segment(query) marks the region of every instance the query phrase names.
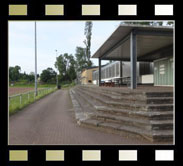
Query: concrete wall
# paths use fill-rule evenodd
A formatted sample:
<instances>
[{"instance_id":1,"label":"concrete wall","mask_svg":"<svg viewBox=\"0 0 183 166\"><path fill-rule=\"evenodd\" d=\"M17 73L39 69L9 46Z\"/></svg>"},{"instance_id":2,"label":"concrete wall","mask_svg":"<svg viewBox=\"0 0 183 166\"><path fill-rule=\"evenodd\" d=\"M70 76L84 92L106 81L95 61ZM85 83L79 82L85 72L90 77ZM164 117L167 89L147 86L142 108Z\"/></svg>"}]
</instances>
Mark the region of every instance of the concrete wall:
<instances>
[{"instance_id":1,"label":"concrete wall","mask_svg":"<svg viewBox=\"0 0 183 166\"><path fill-rule=\"evenodd\" d=\"M141 78L141 83L144 84L153 84L154 82L154 75L153 74L149 74L147 75L142 75Z\"/></svg>"}]
</instances>

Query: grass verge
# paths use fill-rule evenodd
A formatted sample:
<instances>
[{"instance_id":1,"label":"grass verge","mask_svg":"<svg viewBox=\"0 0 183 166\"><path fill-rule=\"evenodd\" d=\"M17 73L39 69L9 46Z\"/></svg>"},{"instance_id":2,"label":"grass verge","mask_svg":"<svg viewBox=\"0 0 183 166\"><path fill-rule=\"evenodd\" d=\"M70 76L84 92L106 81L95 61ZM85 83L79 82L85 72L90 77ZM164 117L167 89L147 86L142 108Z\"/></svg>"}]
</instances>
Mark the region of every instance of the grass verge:
<instances>
[{"instance_id":1,"label":"grass verge","mask_svg":"<svg viewBox=\"0 0 183 166\"><path fill-rule=\"evenodd\" d=\"M35 97L33 90L32 92L25 93L21 95L14 96L9 98L9 114L10 116L14 114L30 104L46 96L51 93L52 93L58 89L55 88L51 88L47 89L42 89L38 91L38 95Z\"/></svg>"}]
</instances>

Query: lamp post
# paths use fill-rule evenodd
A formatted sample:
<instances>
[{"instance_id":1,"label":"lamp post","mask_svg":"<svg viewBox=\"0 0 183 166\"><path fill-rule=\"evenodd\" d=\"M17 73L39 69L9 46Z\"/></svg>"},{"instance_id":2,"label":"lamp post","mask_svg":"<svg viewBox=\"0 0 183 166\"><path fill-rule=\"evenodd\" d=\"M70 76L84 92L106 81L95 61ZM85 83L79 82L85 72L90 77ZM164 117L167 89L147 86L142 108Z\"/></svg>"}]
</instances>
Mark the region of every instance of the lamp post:
<instances>
[{"instance_id":1,"label":"lamp post","mask_svg":"<svg viewBox=\"0 0 183 166\"><path fill-rule=\"evenodd\" d=\"M37 90L37 33L36 20L35 23L35 96L37 96L38 95Z\"/></svg>"},{"instance_id":2,"label":"lamp post","mask_svg":"<svg viewBox=\"0 0 183 166\"><path fill-rule=\"evenodd\" d=\"M58 89L58 75L56 70L56 85ZM56 61L57 59L57 50L55 50L56 52Z\"/></svg>"}]
</instances>

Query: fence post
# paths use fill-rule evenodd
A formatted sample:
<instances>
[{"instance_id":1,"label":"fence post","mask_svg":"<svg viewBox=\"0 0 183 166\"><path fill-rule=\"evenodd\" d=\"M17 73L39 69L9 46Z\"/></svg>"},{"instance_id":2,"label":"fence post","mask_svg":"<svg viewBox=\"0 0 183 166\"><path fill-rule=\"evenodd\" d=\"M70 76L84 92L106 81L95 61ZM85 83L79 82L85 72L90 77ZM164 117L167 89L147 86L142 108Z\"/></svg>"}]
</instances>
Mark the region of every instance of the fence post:
<instances>
[{"instance_id":1,"label":"fence post","mask_svg":"<svg viewBox=\"0 0 183 166\"><path fill-rule=\"evenodd\" d=\"M22 94L20 94L20 105L22 105Z\"/></svg>"},{"instance_id":2,"label":"fence post","mask_svg":"<svg viewBox=\"0 0 183 166\"><path fill-rule=\"evenodd\" d=\"M30 99L30 91L28 94L28 103Z\"/></svg>"}]
</instances>

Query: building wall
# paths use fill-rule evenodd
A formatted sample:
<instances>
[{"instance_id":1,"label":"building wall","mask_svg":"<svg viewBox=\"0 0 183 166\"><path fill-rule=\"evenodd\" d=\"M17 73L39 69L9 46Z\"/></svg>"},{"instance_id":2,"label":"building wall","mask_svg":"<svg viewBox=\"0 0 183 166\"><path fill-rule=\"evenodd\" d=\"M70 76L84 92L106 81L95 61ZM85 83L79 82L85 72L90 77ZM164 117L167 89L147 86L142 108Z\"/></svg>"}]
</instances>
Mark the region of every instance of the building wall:
<instances>
[{"instance_id":1,"label":"building wall","mask_svg":"<svg viewBox=\"0 0 183 166\"><path fill-rule=\"evenodd\" d=\"M81 74L81 84L91 84L93 79L92 76L93 71L97 70L99 68L91 68L93 69L88 69L84 70Z\"/></svg>"},{"instance_id":2,"label":"building wall","mask_svg":"<svg viewBox=\"0 0 183 166\"><path fill-rule=\"evenodd\" d=\"M146 75L142 75L141 78L141 83L144 84L153 84L154 82L154 75L152 74L148 74Z\"/></svg>"},{"instance_id":3,"label":"building wall","mask_svg":"<svg viewBox=\"0 0 183 166\"><path fill-rule=\"evenodd\" d=\"M101 73L101 80L107 82L107 81L112 79L119 78L120 76L120 62L118 61L116 61L114 62L103 67L102 66ZM137 82L140 83L141 83L141 78L142 74L144 75L149 74L153 74L151 67L153 69L152 64L145 62L137 62ZM131 75L131 69L130 67L131 63L129 62L123 62L122 65L122 77L130 77ZM98 84L98 70L93 72L93 84ZM151 82L147 82L149 83L153 83L151 78Z\"/></svg>"},{"instance_id":4,"label":"building wall","mask_svg":"<svg viewBox=\"0 0 183 166\"><path fill-rule=\"evenodd\" d=\"M170 58L159 59L161 60L154 61L154 85L157 86L173 86L173 78L174 66L173 57L168 57Z\"/></svg>"}]
</instances>

